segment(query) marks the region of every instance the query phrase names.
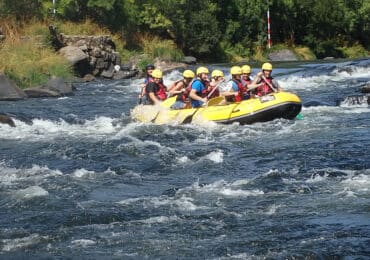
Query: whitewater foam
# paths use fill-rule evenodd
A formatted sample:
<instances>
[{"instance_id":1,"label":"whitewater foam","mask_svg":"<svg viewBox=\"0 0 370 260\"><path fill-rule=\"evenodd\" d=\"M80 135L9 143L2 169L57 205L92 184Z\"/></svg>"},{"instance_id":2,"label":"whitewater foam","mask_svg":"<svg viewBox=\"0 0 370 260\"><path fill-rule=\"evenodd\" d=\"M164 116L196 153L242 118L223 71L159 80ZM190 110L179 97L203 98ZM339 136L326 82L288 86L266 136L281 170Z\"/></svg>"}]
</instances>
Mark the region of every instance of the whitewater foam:
<instances>
[{"instance_id":1,"label":"whitewater foam","mask_svg":"<svg viewBox=\"0 0 370 260\"><path fill-rule=\"evenodd\" d=\"M26 180L29 181L34 181L32 182L38 181L54 176L60 176L64 173L58 170L50 170L47 166L42 167L38 165L34 165L30 168L25 169L21 168L20 169L7 167L4 163L0 163L0 185L9 186L17 183L17 182Z\"/></svg>"},{"instance_id":2,"label":"whitewater foam","mask_svg":"<svg viewBox=\"0 0 370 260\"><path fill-rule=\"evenodd\" d=\"M1 251L12 252L10 251L15 251L23 249L23 250L33 245L39 244L40 243L44 240L48 240L48 236L41 236L38 234L32 234L29 236L20 238L10 239L6 239L0 240L2 243Z\"/></svg>"},{"instance_id":3,"label":"whitewater foam","mask_svg":"<svg viewBox=\"0 0 370 260\"><path fill-rule=\"evenodd\" d=\"M42 188L38 186L32 186L25 189L17 190L14 194L15 197L20 200L27 200L32 199L38 197L45 197L49 195L49 192Z\"/></svg>"},{"instance_id":4,"label":"whitewater foam","mask_svg":"<svg viewBox=\"0 0 370 260\"><path fill-rule=\"evenodd\" d=\"M93 120L85 120L83 124L70 124L61 119L58 121L53 121L42 119L33 119L31 125L18 120L15 120L17 127L13 128L9 128L0 126L0 133L3 139L24 140L28 142L36 142L58 138L61 136L68 136L72 138L90 138L97 139L116 132L118 128L112 125L113 119L108 117L98 117Z\"/></svg>"}]
</instances>

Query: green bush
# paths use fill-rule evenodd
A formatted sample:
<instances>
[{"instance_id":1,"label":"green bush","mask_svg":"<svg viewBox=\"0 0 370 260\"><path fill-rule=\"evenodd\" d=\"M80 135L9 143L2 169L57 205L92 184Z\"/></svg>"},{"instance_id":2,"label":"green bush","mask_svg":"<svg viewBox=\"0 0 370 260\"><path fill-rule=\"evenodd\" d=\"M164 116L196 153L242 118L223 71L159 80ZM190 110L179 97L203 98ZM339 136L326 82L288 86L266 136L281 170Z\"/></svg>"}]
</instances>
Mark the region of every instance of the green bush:
<instances>
[{"instance_id":1,"label":"green bush","mask_svg":"<svg viewBox=\"0 0 370 260\"><path fill-rule=\"evenodd\" d=\"M357 43L352 46L348 47L341 47L339 48L346 58L353 58L368 57L370 54L370 52L365 49L361 44Z\"/></svg>"},{"instance_id":2,"label":"green bush","mask_svg":"<svg viewBox=\"0 0 370 260\"><path fill-rule=\"evenodd\" d=\"M178 49L176 45L172 40L168 40L162 39L156 36L153 36L149 34L143 34L141 35L137 35L136 38L143 50L145 54L147 54L151 59L159 58L163 60L172 61L180 61L183 59L184 55L181 50Z\"/></svg>"}]
</instances>

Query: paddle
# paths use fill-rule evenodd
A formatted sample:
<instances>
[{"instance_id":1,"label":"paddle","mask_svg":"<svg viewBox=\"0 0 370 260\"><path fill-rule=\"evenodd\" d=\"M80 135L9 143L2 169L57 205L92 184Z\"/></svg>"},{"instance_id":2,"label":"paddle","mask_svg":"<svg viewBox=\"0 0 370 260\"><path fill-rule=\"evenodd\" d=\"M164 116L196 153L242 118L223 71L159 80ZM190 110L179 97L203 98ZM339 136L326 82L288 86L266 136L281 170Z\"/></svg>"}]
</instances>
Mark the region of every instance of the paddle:
<instances>
[{"instance_id":1,"label":"paddle","mask_svg":"<svg viewBox=\"0 0 370 260\"><path fill-rule=\"evenodd\" d=\"M224 82L224 78L223 80L219 81L209 94L207 95L208 103L207 101L206 106L210 106L217 105L222 101L224 100L224 97L222 96L215 97L211 99L208 99L211 97L214 92L218 89L222 82Z\"/></svg>"},{"instance_id":2,"label":"paddle","mask_svg":"<svg viewBox=\"0 0 370 260\"><path fill-rule=\"evenodd\" d=\"M224 99L224 97L222 96L217 96L219 97L215 97L209 100L208 101L206 104L206 106L212 106L219 105L221 101L222 102Z\"/></svg>"},{"instance_id":3,"label":"paddle","mask_svg":"<svg viewBox=\"0 0 370 260\"><path fill-rule=\"evenodd\" d=\"M278 92L276 88L274 88L270 82L268 82L264 75L261 75L261 77L265 82L274 92Z\"/></svg>"},{"instance_id":4,"label":"paddle","mask_svg":"<svg viewBox=\"0 0 370 260\"><path fill-rule=\"evenodd\" d=\"M177 96L176 94L175 96L171 97L168 98L161 103L160 106L164 108L171 108L172 105L176 102Z\"/></svg>"},{"instance_id":5,"label":"paddle","mask_svg":"<svg viewBox=\"0 0 370 260\"><path fill-rule=\"evenodd\" d=\"M138 104L142 104L143 93L145 88L145 87L144 85L141 89L140 96L139 95L139 100Z\"/></svg>"}]
</instances>

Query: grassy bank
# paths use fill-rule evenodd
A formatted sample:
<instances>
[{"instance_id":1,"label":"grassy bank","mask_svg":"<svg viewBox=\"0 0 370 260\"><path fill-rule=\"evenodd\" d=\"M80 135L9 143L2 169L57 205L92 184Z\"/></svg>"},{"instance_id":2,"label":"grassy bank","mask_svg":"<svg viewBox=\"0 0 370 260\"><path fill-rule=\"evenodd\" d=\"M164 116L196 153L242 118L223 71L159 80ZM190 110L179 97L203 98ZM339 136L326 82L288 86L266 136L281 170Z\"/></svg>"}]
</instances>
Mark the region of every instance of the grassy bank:
<instances>
[{"instance_id":1,"label":"grassy bank","mask_svg":"<svg viewBox=\"0 0 370 260\"><path fill-rule=\"evenodd\" d=\"M68 79L73 77L72 69L66 60L55 52L48 43L47 39L44 34L40 34L43 27L41 24L32 23L31 27L25 27L20 25L15 22L7 19L6 21L0 21L0 26L3 28L6 38L0 45L0 71L2 71L10 78L15 81L18 86L22 88L39 85L45 83L50 77L55 76Z\"/></svg>"}]
</instances>

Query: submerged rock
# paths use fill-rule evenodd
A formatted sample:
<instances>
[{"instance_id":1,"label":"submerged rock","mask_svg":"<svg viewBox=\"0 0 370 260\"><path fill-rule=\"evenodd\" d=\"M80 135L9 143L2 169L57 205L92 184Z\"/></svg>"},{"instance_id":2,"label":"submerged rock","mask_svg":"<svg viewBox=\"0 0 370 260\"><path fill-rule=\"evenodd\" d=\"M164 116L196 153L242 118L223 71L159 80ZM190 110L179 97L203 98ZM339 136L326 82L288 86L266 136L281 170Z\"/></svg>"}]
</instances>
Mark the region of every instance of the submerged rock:
<instances>
[{"instance_id":1,"label":"submerged rock","mask_svg":"<svg viewBox=\"0 0 370 260\"><path fill-rule=\"evenodd\" d=\"M0 114L0 123L2 124L6 124L12 127L15 127L16 126L13 120L10 116Z\"/></svg>"},{"instance_id":2,"label":"submerged rock","mask_svg":"<svg viewBox=\"0 0 370 260\"><path fill-rule=\"evenodd\" d=\"M366 85L361 88L361 92L364 93L370 93L370 83Z\"/></svg>"}]
</instances>

